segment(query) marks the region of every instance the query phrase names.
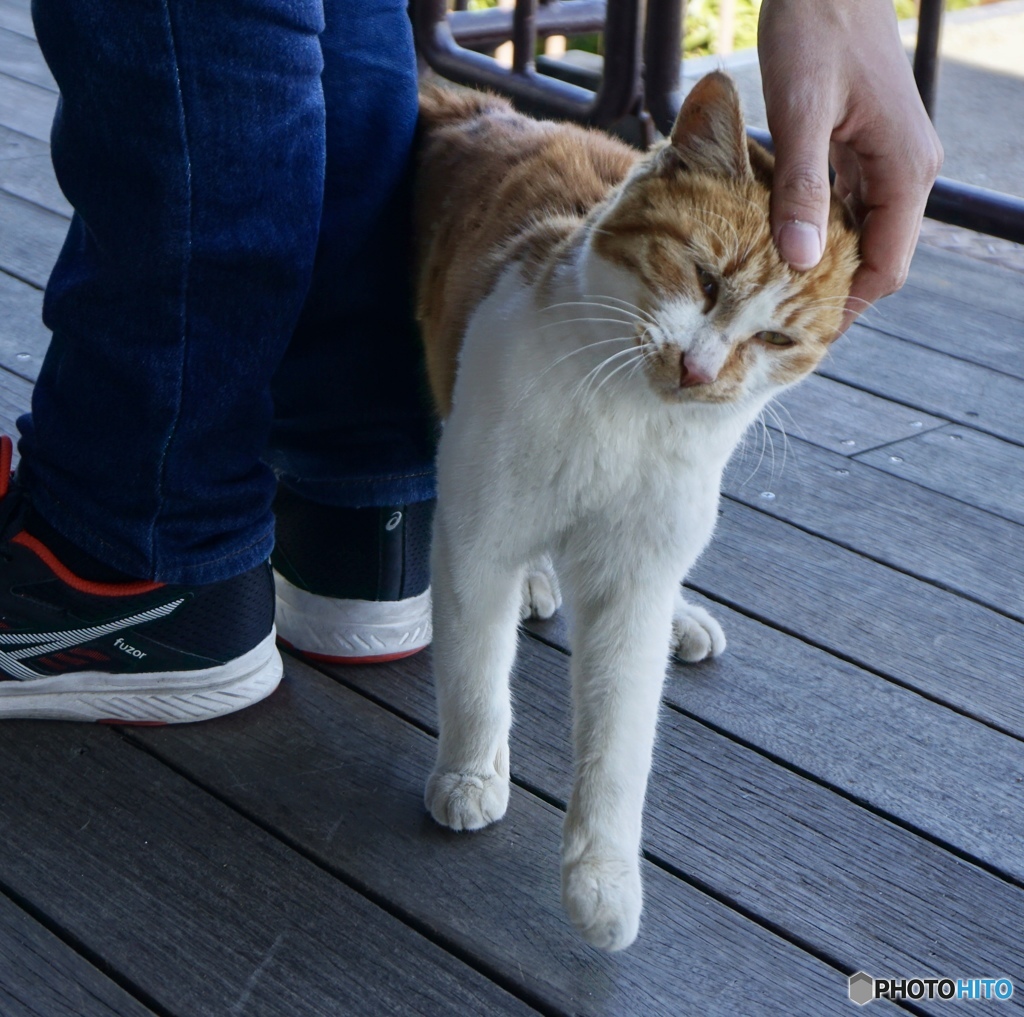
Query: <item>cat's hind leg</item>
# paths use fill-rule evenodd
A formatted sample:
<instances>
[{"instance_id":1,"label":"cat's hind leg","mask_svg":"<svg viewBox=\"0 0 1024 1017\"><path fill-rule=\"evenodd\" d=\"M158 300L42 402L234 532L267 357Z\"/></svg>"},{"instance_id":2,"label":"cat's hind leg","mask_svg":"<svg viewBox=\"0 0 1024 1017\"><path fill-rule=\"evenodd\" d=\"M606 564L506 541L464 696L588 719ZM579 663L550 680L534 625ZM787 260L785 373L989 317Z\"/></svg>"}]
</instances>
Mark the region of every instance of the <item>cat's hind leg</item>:
<instances>
[{"instance_id":1,"label":"cat's hind leg","mask_svg":"<svg viewBox=\"0 0 1024 1017\"><path fill-rule=\"evenodd\" d=\"M476 830L500 819L506 811L509 793L508 735L511 722L509 675L514 660L523 571L504 569L472 558L464 549L453 547L441 522L435 528L432 564L433 654L439 721L438 756L425 790L425 805L437 822L454 830Z\"/></svg>"},{"instance_id":2,"label":"cat's hind leg","mask_svg":"<svg viewBox=\"0 0 1024 1017\"><path fill-rule=\"evenodd\" d=\"M672 625L672 650L675 657L681 661L691 663L720 655L726 649L726 640L721 625L706 609L685 600L680 590L676 591Z\"/></svg>"},{"instance_id":3,"label":"cat's hind leg","mask_svg":"<svg viewBox=\"0 0 1024 1017\"><path fill-rule=\"evenodd\" d=\"M523 583L520 619L525 620L531 619L544 620L551 618L562 606L562 598L559 582L551 558L545 554L535 559L528 565Z\"/></svg>"}]
</instances>

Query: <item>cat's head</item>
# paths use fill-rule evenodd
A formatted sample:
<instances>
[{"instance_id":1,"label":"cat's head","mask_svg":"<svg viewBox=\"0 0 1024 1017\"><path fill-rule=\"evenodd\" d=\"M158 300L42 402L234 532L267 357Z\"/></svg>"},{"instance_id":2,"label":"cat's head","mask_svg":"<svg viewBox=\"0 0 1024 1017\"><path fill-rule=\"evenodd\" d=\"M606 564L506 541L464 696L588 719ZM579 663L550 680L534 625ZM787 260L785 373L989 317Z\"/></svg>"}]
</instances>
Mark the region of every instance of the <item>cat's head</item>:
<instances>
[{"instance_id":1,"label":"cat's head","mask_svg":"<svg viewBox=\"0 0 1024 1017\"><path fill-rule=\"evenodd\" d=\"M845 302L858 261L858 235L840 202L833 196L825 252L818 266L807 272L794 271L781 258L773 242L768 215L774 158L745 135L738 95L731 79L718 71L703 78L686 97L669 140L641 160L615 196L592 217L587 288L635 305L639 312L635 334L649 382L666 400L712 403L759 401L810 373L840 331Z\"/></svg>"}]
</instances>

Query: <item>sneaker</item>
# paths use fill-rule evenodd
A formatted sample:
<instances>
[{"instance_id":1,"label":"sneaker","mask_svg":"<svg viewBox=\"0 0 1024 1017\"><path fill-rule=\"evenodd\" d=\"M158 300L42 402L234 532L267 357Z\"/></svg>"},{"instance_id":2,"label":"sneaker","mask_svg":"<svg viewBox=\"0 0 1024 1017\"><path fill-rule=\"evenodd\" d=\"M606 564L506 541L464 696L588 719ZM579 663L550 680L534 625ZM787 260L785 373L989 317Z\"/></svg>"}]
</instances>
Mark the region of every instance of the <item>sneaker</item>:
<instances>
[{"instance_id":1,"label":"sneaker","mask_svg":"<svg viewBox=\"0 0 1024 1017\"><path fill-rule=\"evenodd\" d=\"M315 504L279 486L274 508L277 521L276 546L271 556L277 591L277 626L280 643L312 659L349 664L389 661L412 655L427 646L432 638L429 581L429 553L434 501L398 506L351 509Z\"/></svg>"},{"instance_id":2,"label":"sneaker","mask_svg":"<svg viewBox=\"0 0 1024 1017\"><path fill-rule=\"evenodd\" d=\"M28 502L10 478L11 439L0 437L0 718L28 718L142 724L164 724L198 721L230 713L263 699L278 686L283 671L275 642L273 577L268 563L220 583L191 586L144 582L96 582L81 578L64 565L44 543L23 528Z\"/></svg>"}]
</instances>

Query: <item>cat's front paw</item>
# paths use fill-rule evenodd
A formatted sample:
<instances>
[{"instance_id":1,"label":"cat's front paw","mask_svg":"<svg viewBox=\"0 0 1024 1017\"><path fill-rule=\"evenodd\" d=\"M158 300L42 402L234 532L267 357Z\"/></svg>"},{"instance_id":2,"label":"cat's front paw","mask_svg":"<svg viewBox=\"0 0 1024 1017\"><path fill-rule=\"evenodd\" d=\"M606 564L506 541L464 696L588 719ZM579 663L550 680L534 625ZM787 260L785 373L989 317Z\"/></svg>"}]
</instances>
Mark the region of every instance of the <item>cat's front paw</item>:
<instances>
[{"instance_id":1,"label":"cat's front paw","mask_svg":"<svg viewBox=\"0 0 1024 1017\"><path fill-rule=\"evenodd\" d=\"M690 603L679 597L676 602L673 618L672 631L672 652L680 660L686 662L695 662L720 655L726 647L725 635L720 625L712 615L702 607Z\"/></svg>"},{"instance_id":2,"label":"cat's front paw","mask_svg":"<svg viewBox=\"0 0 1024 1017\"><path fill-rule=\"evenodd\" d=\"M561 606L562 598L557 576L550 558L546 555L530 563L523 582L522 597L520 609L520 620L536 619L543 620L551 618Z\"/></svg>"},{"instance_id":3,"label":"cat's front paw","mask_svg":"<svg viewBox=\"0 0 1024 1017\"><path fill-rule=\"evenodd\" d=\"M435 771L428 780L425 792L425 804L434 819L440 824L456 831L468 831L482 828L501 819L507 810L509 795L509 778L496 772L481 774Z\"/></svg>"},{"instance_id":4,"label":"cat's front paw","mask_svg":"<svg viewBox=\"0 0 1024 1017\"><path fill-rule=\"evenodd\" d=\"M568 916L587 942L601 950L616 951L626 948L636 939L642 907L642 889L638 864L635 859L595 858L585 856L579 860L563 864L562 875L562 899Z\"/></svg>"}]
</instances>

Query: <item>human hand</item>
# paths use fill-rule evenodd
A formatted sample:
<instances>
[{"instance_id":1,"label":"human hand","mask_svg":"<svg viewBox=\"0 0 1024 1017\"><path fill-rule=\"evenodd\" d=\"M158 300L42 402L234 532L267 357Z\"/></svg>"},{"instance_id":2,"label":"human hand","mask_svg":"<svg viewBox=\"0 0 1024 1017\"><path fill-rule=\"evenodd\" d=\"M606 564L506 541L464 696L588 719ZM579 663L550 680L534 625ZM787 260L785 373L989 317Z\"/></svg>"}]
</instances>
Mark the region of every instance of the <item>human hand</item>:
<instances>
[{"instance_id":1,"label":"human hand","mask_svg":"<svg viewBox=\"0 0 1024 1017\"><path fill-rule=\"evenodd\" d=\"M900 288L905 282L927 198L943 159L942 147L920 100L910 66L900 40L892 0L762 0L758 45L768 124L777 149L771 209L773 235L781 256L797 270L811 269L820 259L826 234L830 192L828 174L829 157L836 172L836 189L862 225L861 264L854 278L843 328L877 299Z\"/></svg>"}]
</instances>

